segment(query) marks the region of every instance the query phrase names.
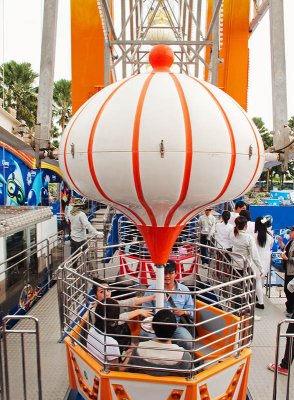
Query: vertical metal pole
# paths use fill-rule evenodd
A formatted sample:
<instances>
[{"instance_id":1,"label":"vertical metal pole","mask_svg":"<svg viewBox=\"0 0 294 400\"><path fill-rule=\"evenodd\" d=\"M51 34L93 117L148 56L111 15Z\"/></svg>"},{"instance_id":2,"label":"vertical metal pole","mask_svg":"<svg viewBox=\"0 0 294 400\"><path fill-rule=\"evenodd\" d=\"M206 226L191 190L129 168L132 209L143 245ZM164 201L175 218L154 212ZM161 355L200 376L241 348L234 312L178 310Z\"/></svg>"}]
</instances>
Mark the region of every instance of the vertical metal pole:
<instances>
[{"instance_id":1,"label":"vertical metal pole","mask_svg":"<svg viewBox=\"0 0 294 400\"><path fill-rule=\"evenodd\" d=\"M286 400L290 400L289 394L290 392L290 388L291 372L292 356L293 346L293 342L294 338L293 336L291 337L287 337L287 340L289 340L289 346L288 363L288 370L287 385Z\"/></svg>"},{"instance_id":2,"label":"vertical metal pole","mask_svg":"<svg viewBox=\"0 0 294 400\"><path fill-rule=\"evenodd\" d=\"M41 369L41 363L40 344L40 338L39 321L37 320L35 320L36 330L36 360L37 368L38 384L39 400L42 400L42 388Z\"/></svg>"},{"instance_id":3,"label":"vertical metal pole","mask_svg":"<svg viewBox=\"0 0 294 400\"><path fill-rule=\"evenodd\" d=\"M61 340L64 332L63 329L64 324L63 313L63 281L61 275L61 274L63 271L63 269L59 267L59 268L57 271L57 290L58 302L59 312L60 328L60 332L61 336L60 340Z\"/></svg>"},{"instance_id":4,"label":"vertical metal pole","mask_svg":"<svg viewBox=\"0 0 294 400\"><path fill-rule=\"evenodd\" d=\"M201 18L202 4L202 0L198 0L197 5L197 18L196 16L197 21L196 32L196 41L198 42L200 41L201 29L200 31L201 23ZM199 59L196 54L195 63L195 77L199 77Z\"/></svg>"},{"instance_id":5,"label":"vertical metal pole","mask_svg":"<svg viewBox=\"0 0 294 400\"><path fill-rule=\"evenodd\" d=\"M0 337L0 396L1 400L4 400L4 387L3 370L3 366L2 361L3 363L2 356L2 341Z\"/></svg>"},{"instance_id":6,"label":"vertical metal pole","mask_svg":"<svg viewBox=\"0 0 294 400\"><path fill-rule=\"evenodd\" d=\"M270 36L271 52L272 96L273 112L274 146L276 150L285 147L289 142L289 132L286 127L288 123L287 100L286 75L285 47L284 28L284 6L283 8L284 0L270 0L270 6L269 10L270 20Z\"/></svg>"},{"instance_id":7,"label":"vertical metal pole","mask_svg":"<svg viewBox=\"0 0 294 400\"><path fill-rule=\"evenodd\" d=\"M212 39L213 43L212 43L211 64L210 62L211 68L211 83L216 86L218 85L218 63L219 43L219 15L218 15L213 26L212 33ZM214 0L214 12L215 12L218 2L218 0Z\"/></svg>"},{"instance_id":8,"label":"vertical metal pole","mask_svg":"<svg viewBox=\"0 0 294 400\"><path fill-rule=\"evenodd\" d=\"M125 0L121 0L121 18L122 36L122 40L126 40L126 27L125 25L126 21L125 4ZM126 57L123 53L122 55L122 77L125 78L126 76ZM122 48L125 52L126 47L124 44L122 47Z\"/></svg>"},{"instance_id":9,"label":"vertical metal pole","mask_svg":"<svg viewBox=\"0 0 294 400\"><path fill-rule=\"evenodd\" d=\"M66 288L65 279L65 270L63 267L61 270L62 275L61 282L61 322L61 329L62 335L64 334L65 330L65 304L67 301L67 297L65 293L65 286Z\"/></svg>"},{"instance_id":10,"label":"vertical metal pole","mask_svg":"<svg viewBox=\"0 0 294 400\"><path fill-rule=\"evenodd\" d=\"M28 228L25 229L26 239L26 250L25 254L26 256L25 260L26 270L26 280L25 284L28 284L30 281L30 253L31 255L30 248L30 229Z\"/></svg>"},{"instance_id":11,"label":"vertical metal pole","mask_svg":"<svg viewBox=\"0 0 294 400\"><path fill-rule=\"evenodd\" d=\"M27 398L26 378L25 358L24 340L24 333L21 333L21 349L22 365L23 383L23 388L24 400L28 399Z\"/></svg>"},{"instance_id":12,"label":"vertical metal pole","mask_svg":"<svg viewBox=\"0 0 294 400\"><path fill-rule=\"evenodd\" d=\"M9 376L8 357L7 341L6 336L6 320L3 319L2 321L3 335L3 343L4 363L4 368L5 380L5 384L6 400L10 400L9 383Z\"/></svg>"},{"instance_id":13,"label":"vertical metal pole","mask_svg":"<svg viewBox=\"0 0 294 400\"><path fill-rule=\"evenodd\" d=\"M48 290L50 286L50 271L51 273L50 266L51 265L50 258L50 244L49 239L46 239L46 253L47 251L46 258L47 262L46 269L47 267L48 284ZM53 273L53 269L52 267L52 271ZM52 262L52 257L51 260Z\"/></svg>"},{"instance_id":14,"label":"vertical metal pole","mask_svg":"<svg viewBox=\"0 0 294 400\"><path fill-rule=\"evenodd\" d=\"M161 264L156 264L156 289L164 291L164 268L165 266ZM156 293L156 308L159 309L164 307L164 294L163 292L161 293Z\"/></svg>"},{"instance_id":15,"label":"vertical metal pole","mask_svg":"<svg viewBox=\"0 0 294 400\"><path fill-rule=\"evenodd\" d=\"M104 41L104 86L108 86L110 83L110 50L109 45L107 41Z\"/></svg>"},{"instance_id":16,"label":"vertical metal pole","mask_svg":"<svg viewBox=\"0 0 294 400\"><path fill-rule=\"evenodd\" d=\"M44 3L43 30L42 35L41 62L40 69L40 74L38 95L37 118L37 127L35 140L36 160L36 164L37 168L40 168L40 149L44 149L48 147L49 139L49 133L51 128L52 112L53 87L54 79L55 54L57 26L58 6L58 0L46 0Z\"/></svg>"},{"instance_id":17,"label":"vertical metal pole","mask_svg":"<svg viewBox=\"0 0 294 400\"><path fill-rule=\"evenodd\" d=\"M279 360L279 351L280 339L281 323L279 323L277 328L276 341L276 348L275 361L275 365L276 367L274 373L274 377L273 394L273 400L277 400L277 383L278 369L277 371Z\"/></svg>"}]
</instances>

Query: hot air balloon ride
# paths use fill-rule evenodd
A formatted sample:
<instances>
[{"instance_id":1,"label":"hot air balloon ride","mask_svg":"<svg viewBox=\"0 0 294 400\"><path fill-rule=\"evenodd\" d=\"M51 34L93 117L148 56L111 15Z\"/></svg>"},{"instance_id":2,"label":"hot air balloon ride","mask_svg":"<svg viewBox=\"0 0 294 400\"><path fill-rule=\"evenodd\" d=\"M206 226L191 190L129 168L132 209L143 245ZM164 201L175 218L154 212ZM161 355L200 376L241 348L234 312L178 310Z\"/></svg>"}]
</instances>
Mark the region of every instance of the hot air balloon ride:
<instances>
[{"instance_id":1,"label":"hot air balloon ride","mask_svg":"<svg viewBox=\"0 0 294 400\"><path fill-rule=\"evenodd\" d=\"M145 240L153 261L156 265L158 290L163 287L163 265L167 261L174 242L189 220L206 208L228 201L240 196L252 187L260 175L264 162L264 149L258 131L243 109L228 95L218 88L206 82L187 75L169 71L174 59L173 51L166 45L155 45L149 55L149 61L153 69L150 73L135 75L110 85L92 97L78 110L69 123L63 135L59 150L59 162L64 177L72 188L87 198L108 204L120 211L135 224ZM158 307L164 299L158 295Z\"/></svg>"}]
</instances>

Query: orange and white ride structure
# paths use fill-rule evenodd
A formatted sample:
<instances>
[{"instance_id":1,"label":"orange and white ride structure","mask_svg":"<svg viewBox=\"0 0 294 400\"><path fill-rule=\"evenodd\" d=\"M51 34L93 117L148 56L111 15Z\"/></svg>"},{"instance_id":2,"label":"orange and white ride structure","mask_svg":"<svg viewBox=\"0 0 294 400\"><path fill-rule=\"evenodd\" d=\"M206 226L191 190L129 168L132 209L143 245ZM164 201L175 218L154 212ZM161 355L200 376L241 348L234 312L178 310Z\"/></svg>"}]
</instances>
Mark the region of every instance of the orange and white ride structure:
<instances>
[{"instance_id":1,"label":"orange and white ride structure","mask_svg":"<svg viewBox=\"0 0 294 400\"><path fill-rule=\"evenodd\" d=\"M174 242L188 221L204 209L240 196L254 185L263 168L264 150L258 131L243 109L230 97L218 88L196 78L169 71L175 57L169 47L164 45L157 45L151 51L149 56L152 72L133 76L110 85L89 99L75 114L66 128L59 149L59 162L64 177L71 187L84 196L110 205L126 215L138 228L146 242L153 262L157 265L157 289L163 290L163 270L160 265L166 263ZM191 400L198 399L245 399L251 351L244 348L238 358L231 357L201 373L197 374L193 380L171 377L158 378L135 373L115 372L105 373L97 360L67 338L67 343L70 385L78 390L85 399L167 399ZM163 294L159 292L156 296L156 307L163 307Z\"/></svg>"},{"instance_id":2,"label":"orange and white ride structure","mask_svg":"<svg viewBox=\"0 0 294 400\"><path fill-rule=\"evenodd\" d=\"M167 45L157 45L150 52L149 61L153 68L153 72L133 76L108 86L92 97L78 110L69 123L63 135L59 150L60 167L66 180L71 187L85 197L109 204L127 216L138 228L146 242L153 261L157 264L165 263L175 240L189 220L206 208L239 197L253 186L260 175L264 162L264 151L262 142L256 127L241 107L223 91L208 83L183 74L171 73L170 68L173 62L173 53Z\"/></svg>"}]
</instances>

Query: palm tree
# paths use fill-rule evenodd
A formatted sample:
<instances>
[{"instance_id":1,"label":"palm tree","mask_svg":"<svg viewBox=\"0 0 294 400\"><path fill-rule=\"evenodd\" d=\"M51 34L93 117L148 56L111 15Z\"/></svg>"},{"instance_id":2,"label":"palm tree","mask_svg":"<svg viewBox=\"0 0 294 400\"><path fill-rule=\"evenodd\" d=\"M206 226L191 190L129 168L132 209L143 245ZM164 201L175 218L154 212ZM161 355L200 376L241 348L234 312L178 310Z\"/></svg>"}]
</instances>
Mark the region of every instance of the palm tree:
<instances>
[{"instance_id":1,"label":"palm tree","mask_svg":"<svg viewBox=\"0 0 294 400\"><path fill-rule=\"evenodd\" d=\"M65 79L61 79L54 83L53 94L53 115L56 119L57 124L61 129L61 133L62 133L71 116L72 112L71 93L71 81Z\"/></svg>"},{"instance_id":2,"label":"palm tree","mask_svg":"<svg viewBox=\"0 0 294 400\"><path fill-rule=\"evenodd\" d=\"M37 105L37 89L34 85L34 81L39 75L31 69L31 64L26 62L22 63L18 63L12 60L6 63L2 64L0 72L0 80L4 95L4 107L13 107L16 111L16 118L19 120L24 120L30 128L36 124Z\"/></svg>"}]
</instances>

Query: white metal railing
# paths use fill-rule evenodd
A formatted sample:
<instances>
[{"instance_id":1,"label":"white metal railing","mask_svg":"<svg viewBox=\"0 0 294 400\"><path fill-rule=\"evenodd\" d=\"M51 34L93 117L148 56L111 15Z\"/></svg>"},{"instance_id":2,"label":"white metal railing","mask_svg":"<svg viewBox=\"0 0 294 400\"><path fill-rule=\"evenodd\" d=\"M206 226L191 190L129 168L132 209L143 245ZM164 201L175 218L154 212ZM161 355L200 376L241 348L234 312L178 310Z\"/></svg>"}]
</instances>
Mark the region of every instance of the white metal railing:
<instances>
[{"instance_id":1,"label":"white metal railing","mask_svg":"<svg viewBox=\"0 0 294 400\"><path fill-rule=\"evenodd\" d=\"M197 243L193 246L189 244L191 253L195 258L195 267L191 274L191 285L188 294L198 301L193 310L194 318L193 326L202 334L190 340L192 350L184 350L197 355L197 357L193 356L188 373L192 375L204 367L222 360L231 355L237 355L245 347L249 346L252 338L255 295L255 276L246 260L239 256L242 263L237 265L231 261L233 254L224 250L209 247L209 268L203 270L199 256L201 245ZM106 279L114 293L113 297L117 299L130 295L143 295L148 292L168 294L166 290L161 291L148 289L146 284L142 284L142 277L143 271L140 271L140 253L132 252L132 258L129 265L130 269L129 274L125 272L125 257L120 258L119 251L125 256L130 244L120 243L117 247L116 255L110 259L103 257L97 258L98 269L90 270L86 252L79 254L80 262L76 269L72 267L76 259L70 259L59 269L58 290L60 313L62 332L68 335L88 352L84 339L89 333L89 328L94 327L90 321L85 322L84 314L88 311L91 299L90 289L95 283L92 278L95 275ZM105 370L116 366L107 360L105 354L100 354L99 361ZM76 324L80 326L82 331L80 337L76 338L72 335L71 331ZM140 333L132 336L131 340L136 342L129 347L134 348L143 337ZM136 274L132 273L132 263L137 267ZM165 367L166 372L173 369ZM105 285L100 287L105 291ZM142 322L138 321L139 327ZM121 258L124 262L120 263ZM105 337L104 333L100 333Z\"/></svg>"},{"instance_id":2,"label":"white metal railing","mask_svg":"<svg viewBox=\"0 0 294 400\"><path fill-rule=\"evenodd\" d=\"M15 284L21 283L17 291L6 290L6 294L4 299L1 303L1 309L4 314L8 312L11 304L16 305L19 303L21 308L28 309L30 306L43 290L50 287L54 278L53 274L60 263L60 258L63 258L64 243L63 238L63 231L53 235L48 238L34 244L11 257L0 262L0 281L8 281L9 276L13 275L17 277ZM39 264L42 264L40 273L38 269ZM61 254L57 254L58 250ZM10 305L6 307L6 303Z\"/></svg>"},{"instance_id":3,"label":"white metal railing","mask_svg":"<svg viewBox=\"0 0 294 400\"><path fill-rule=\"evenodd\" d=\"M286 338L287 342L285 351L284 356L288 360L287 365L288 375L287 379L286 394L285 400L290 400L290 393L291 371L291 367L293 358L294 342L294 319L286 319L278 323L277 327L276 342L275 365L276 367L274 373L273 396L273 400L278 400L277 394L278 384L278 372L277 368L280 364L279 360L280 340L282 338ZM281 332L283 324L284 325L288 323L289 324L286 333ZM283 385L284 387L284 380Z\"/></svg>"},{"instance_id":4,"label":"white metal railing","mask_svg":"<svg viewBox=\"0 0 294 400\"><path fill-rule=\"evenodd\" d=\"M282 252L272 252L271 256L271 260L270 269L267 275L266 284L266 294L268 298L276 297L272 295L272 285L273 287L272 278L273 274L274 274L278 275L280 280L284 281L284 273L273 265L274 260L282 260L281 253ZM286 296L281 294L285 293L284 292L284 284L281 285L275 285L278 291L278 296L275 296L280 298ZM281 277L280 273L282 273L283 274Z\"/></svg>"},{"instance_id":5,"label":"white metal railing","mask_svg":"<svg viewBox=\"0 0 294 400\"><path fill-rule=\"evenodd\" d=\"M13 347L9 346L8 341L8 336L15 335L20 336L20 348L21 364L22 384L23 394L22 398L25 400L28 399L28 387L27 376L28 366L26 362L26 346L25 337L33 335L35 336L36 359L36 375L38 394L38 399L42 400L42 390L41 367L40 340L40 332L38 319L32 316L22 316L6 315L2 321L2 339L0 342L0 363L2 367L2 358L3 360L3 371L0 371L0 378L1 400L11 400L10 374L13 379L13 383L16 384L16 376L15 365L10 369L10 356L11 352L16 353L15 341ZM25 321L29 324L30 320L34 325L33 329L17 327L10 328L8 324L14 321ZM18 398L21 398L21 393L18 392ZM21 389L21 385L19 383L19 390Z\"/></svg>"}]
</instances>

